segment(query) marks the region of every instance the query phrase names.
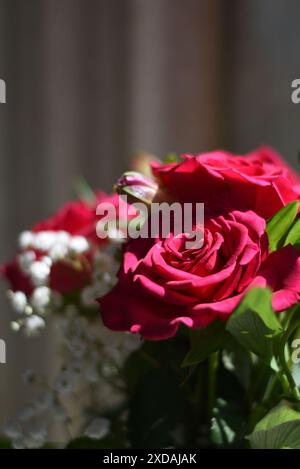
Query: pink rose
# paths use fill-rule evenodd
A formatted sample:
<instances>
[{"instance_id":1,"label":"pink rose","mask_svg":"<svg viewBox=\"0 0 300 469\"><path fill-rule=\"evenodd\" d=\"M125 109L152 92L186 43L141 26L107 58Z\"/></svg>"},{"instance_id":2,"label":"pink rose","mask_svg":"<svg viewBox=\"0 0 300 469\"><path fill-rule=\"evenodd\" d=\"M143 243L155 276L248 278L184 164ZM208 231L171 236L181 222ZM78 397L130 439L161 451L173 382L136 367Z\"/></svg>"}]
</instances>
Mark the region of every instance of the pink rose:
<instances>
[{"instance_id":1,"label":"pink rose","mask_svg":"<svg viewBox=\"0 0 300 469\"><path fill-rule=\"evenodd\" d=\"M152 163L153 172L162 191L167 191L174 200L184 202L204 202L211 207L215 205L224 209L229 207L240 210L252 210L259 215L267 219L272 216L288 203L300 197L300 178L282 159L273 149L262 147L245 156L236 156L227 152L217 151L198 155L194 157L190 155L183 155L183 161L178 164L174 163L162 165L156 162Z\"/></svg>"},{"instance_id":2,"label":"pink rose","mask_svg":"<svg viewBox=\"0 0 300 469\"><path fill-rule=\"evenodd\" d=\"M233 211L225 215L211 216L206 219L205 227L204 244L201 249L186 249L184 236L172 237L165 239L139 239L129 242L119 274L119 282L115 288L100 300L102 316L105 325L113 330L139 332L144 338L154 340L165 339L174 335L180 322L191 328L204 327L218 317L225 321L251 286L269 286L273 291L273 306L276 311L281 311L293 305L299 300L300 284L300 256L291 245L269 255L267 237L265 231L265 220L252 211L241 212ZM215 169L211 175L211 180L218 179ZM188 192L189 186L182 181L181 185ZM238 180L242 179L240 173L236 173ZM192 189L197 190L197 186L193 185Z\"/></svg>"}]
</instances>

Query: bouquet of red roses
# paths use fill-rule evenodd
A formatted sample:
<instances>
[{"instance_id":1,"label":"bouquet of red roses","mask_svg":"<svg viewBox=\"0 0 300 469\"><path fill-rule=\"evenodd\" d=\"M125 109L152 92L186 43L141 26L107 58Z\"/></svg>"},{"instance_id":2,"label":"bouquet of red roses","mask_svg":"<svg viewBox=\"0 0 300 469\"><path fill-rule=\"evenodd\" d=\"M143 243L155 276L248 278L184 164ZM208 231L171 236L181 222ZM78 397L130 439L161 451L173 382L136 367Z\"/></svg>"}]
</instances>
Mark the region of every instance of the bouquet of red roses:
<instances>
[{"instance_id":1,"label":"bouquet of red roses","mask_svg":"<svg viewBox=\"0 0 300 469\"><path fill-rule=\"evenodd\" d=\"M49 249L41 249L38 232L53 231L53 226L38 226L21 237L21 254L3 270L13 286L9 295L16 309L22 311L23 317L14 325L15 329L36 315L37 297L47 310L59 293L64 308L70 301L70 294L82 315L86 318L86 307L82 299L87 291L98 300L104 325L115 332L113 336L124 337L124 332L144 339L125 354L116 371L117 384L122 384L123 399L120 405L98 410L97 416L100 432L88 431L80 445L89 445L92 437L94 447L211 448L227 447L278 448L300 448L300 378L298 364L300 357L300 223L299 215L300 178L271 148L261 148L243 157L220 151L197 155L185 155L179 160L173 155L164 163L152 161L152 178L133 172L125 173L116 184L118 192L127 195L129 222L122 223L127 241L122 244L122 256L114 256L114 262L121 258L117 281L109 281L104 292L103 282L111 268L111 258L99 277L92 272L99 270L95 263L103 242L95 234L95 205L83 225L77 224L75 214L69 212L70 236L65 253L67 264L50 251L63 249L49 242ZM191 234L184 225L179 231L174 208L185 210L188 205L193 235L202 240L200 244L190 242ZM55 237L62 236L60 223L54 226ZM159 220L155 230L148 229L153 219ZM169 217L168 231L162 229L163 220ZM199 203L205 209L199 220L197 209ZM103 360L103 350L99 348L96 360ZM72 282L66 279L71 271ZM110 247L115 242L105 241ZM101 429L106 421L105 433Z\"/></svg>"}]
</instances>

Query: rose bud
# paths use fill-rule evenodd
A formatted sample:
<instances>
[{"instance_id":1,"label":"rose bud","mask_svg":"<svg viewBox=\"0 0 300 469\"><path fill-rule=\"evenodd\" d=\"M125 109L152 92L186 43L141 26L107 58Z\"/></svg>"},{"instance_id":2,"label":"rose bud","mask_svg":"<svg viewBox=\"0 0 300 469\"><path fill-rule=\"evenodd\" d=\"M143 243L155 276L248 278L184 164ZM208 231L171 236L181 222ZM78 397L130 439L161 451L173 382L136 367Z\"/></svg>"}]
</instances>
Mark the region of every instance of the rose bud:
<instances>
[{"instance_id":1,"label":"rose bud","mask_svg":"<svg viewBox=\"0 0 300 469\"><path fill-rule=\"evenodd\" d=\"M118 180L115 186L116 191L121 195L127 195L129 203L142 202L147 204L151 204L156 194L158 187L156 183L151 179L137 172L130 171L123 174Z\"/></svg>"}]
</instances>

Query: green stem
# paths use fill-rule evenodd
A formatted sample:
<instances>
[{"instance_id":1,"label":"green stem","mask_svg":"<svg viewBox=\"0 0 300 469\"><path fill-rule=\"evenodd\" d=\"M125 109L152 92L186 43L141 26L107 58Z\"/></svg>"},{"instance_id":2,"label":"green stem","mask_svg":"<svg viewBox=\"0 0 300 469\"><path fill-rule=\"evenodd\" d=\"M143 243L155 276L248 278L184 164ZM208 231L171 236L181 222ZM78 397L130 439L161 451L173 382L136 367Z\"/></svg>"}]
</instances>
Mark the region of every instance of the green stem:
<instances>
[{"instance_id":1,"label":"green stem","mask_svg":"<svg viewBox=\"0 0 300 469\"><path fill-rule=\"evenodd\" d=\"M278 356L283 373L286 378L292 395L295 399L300 400L300 395L299 390L295 382L285 356L285 347L293 333L299 328L300 324L300 318L297 319L294 324L290 323L290 327L288 329L285 333L281 341L278 352ZM283 387L284 385L286 383L283 383Z\"/></svg>"},{"instance_id":2,"label":"green stem","mask_svg":"<svg viewBox=\"0 0 300 469\"><path fill-rule=\"evenodd\" d=\"M211 421L214 405L215 405L216 395L217 372L219 363L219 352L215 352L209 357L208 366L208 414L209 422Z\"/></svg>"}]
</instances>

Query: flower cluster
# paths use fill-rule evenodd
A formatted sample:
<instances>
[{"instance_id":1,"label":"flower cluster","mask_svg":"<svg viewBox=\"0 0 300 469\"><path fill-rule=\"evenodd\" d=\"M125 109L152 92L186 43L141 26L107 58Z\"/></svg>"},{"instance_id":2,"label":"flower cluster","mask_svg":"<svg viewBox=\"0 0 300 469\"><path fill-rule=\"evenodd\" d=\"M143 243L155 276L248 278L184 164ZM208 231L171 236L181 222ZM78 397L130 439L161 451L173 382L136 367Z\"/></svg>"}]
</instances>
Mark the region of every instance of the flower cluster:
<instances>
[{"instance_id":1,"label":"flower cluster","mask_svg":"<svg viewBox=\"0 0 300 469\"><path fill-rule=\"evenodd\" d=\"M272 149L262 148L246 156L236 156L223 152L215 152L195 156L185 155L180 163L160 164L154 161L152 168L158 186L155 199L181 202L201 202L205 204L205 241L202 249L187 249L184 242L186 233L165 238L131 240L126 248L118 283L110 293L99 299L104 323L112 330L138 332L146 339L164 339L174 335L180 322L193 329L206 326L218 317L226 321L245 294L254 286L270 287L273 293L272 303L275 311L284 311L298 302L300 291L300 255L293 245L282 246L275 252L270 252L266 230L266 221L289 203L299 198L300 179ZM122 301L125 295L129 301Z\"/></svg>"},{"instance_id":2,"label":"flower cluster","mask_svg":"<svg viewBox=\"0 0 300 469\"><path fill-rule=\"evenodd\" d=\"M103 327L95 299L109 290L116 281L116 273L119 267L120 241L112 237L100 240L96 235L96 207L100 202L111 203L118 209L118 195L108 196L102 193L96 193L94 202L90 203L81 200L69 203L52 217L35 225L31 230L22 232L19 237L18 252L13 260L2 267L2 273L9 283L8 298L17 317L11 323L13 330L23 329L26 335L35 335L45 328L54 332L59 349L59 365L54 376L50 379L30 371L25 373L25 380L31 387L36 398L23 409L17 419L6 426L5 433L11 440L15 448L32 448L41 447L51 440L55 446L68 443L71 439L82 435L97 439L105 437L110 427L110 420L103 417L103 413L124 399L125 393L120 371L128 355L140 345L140 341L129 334L116 335Z\"/></svg>"},{"instance_id":3,"label":"flower cluster","mask_svg":"<svg viewBox=\"0 0 300 469\"><path fill-rule=\"evenodd\" d=\"M23 326L26 333L31 334L37 332L45 326L45 317L47 313L56 311L61 312L74 300L81 311L87 308L95 308L95 298L109 290L113 283L118 264L116 260L117 248L110 242L96 238L96 205L103 201L108 201L115 205L119 202L117 196L107 196L102 193L97 193L95 200L92 204L82 201L68 203L54 216L36 225L29 231L21 232L19 239L19 251L13 260L2 267L2 273L11 285L8 295L14 310L18 316L16 320L12 321L12 328L17 331Z\"/></svg>"}]
</instances>

